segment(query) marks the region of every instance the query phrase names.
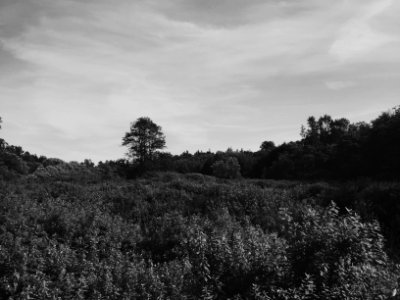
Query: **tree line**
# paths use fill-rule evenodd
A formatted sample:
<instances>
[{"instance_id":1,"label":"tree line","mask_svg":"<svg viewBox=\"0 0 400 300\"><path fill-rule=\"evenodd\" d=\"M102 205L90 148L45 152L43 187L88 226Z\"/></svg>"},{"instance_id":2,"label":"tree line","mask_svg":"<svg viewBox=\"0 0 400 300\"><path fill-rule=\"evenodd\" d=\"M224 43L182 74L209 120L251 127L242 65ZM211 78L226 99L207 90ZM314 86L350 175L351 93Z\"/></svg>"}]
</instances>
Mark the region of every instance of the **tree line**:
<instances>
[{"instance_id":1,"label":"tree line","mask_svg":"<svg viewBox=\"0 0 400 300\"><path fill-rule=\"evenodd\" d=\"M184 173L200 173L227 178L237 178L242 176L248 178L297 179L347 179L363 177L372 177L378 179L385 179L398 178L400 166L400 105L384 113L369 123L364 122L352 123L346 118L333 119L330 115L326 115L316 118L312 116L307 119L306 125L301 126L300 140L283 144L276 146L271 140L262 142L259 151L228 150L214 153L198 151L193 154L185 152L180 155L173 155L167 152L159 152L166 144L162 128L148 118L140 118L131 125L131 129L123 139L123 145L129 146L129 154L133 162L122 159L114 162L106 163L128 176L134 176L144 170L173 171Z\"/></svg>"},{"instance_id":2,"label":"tree line","mask_svg":"<svg viewBox=\"0 0 400 300\"><path fill-rule=\"evenodd\" d=\"M161 127L147 117L142 117L131 123L129 130L122 138L122 144L128 148L128 157L113 161L100 162L96 167L105 177L119 176L129 178L137 177L147 171L171 171L183 173L199 173L225 178L241 178L300 179L312 180L319 179L348 179L364 177L379 179L398 179L400 171L400 106L397 106L368 123L364 122L352 123L346 118L333 119L329 114L318 118L311 116L301 128L299 140L278 145L268 140L262 142L259 151L231 150L214 152L208 151L198 151L192 154L186 151L177 156L162 150L166 147L166 138ZM35 155L23 150L20 146L9 145L4 139L0 139L0 177L12 179L17 176L34 173L39 167L62 164L62 160L52 159ZM94 164L89 160L85 160L81 165L94 168Z\"/></svg>"}]
</instances>

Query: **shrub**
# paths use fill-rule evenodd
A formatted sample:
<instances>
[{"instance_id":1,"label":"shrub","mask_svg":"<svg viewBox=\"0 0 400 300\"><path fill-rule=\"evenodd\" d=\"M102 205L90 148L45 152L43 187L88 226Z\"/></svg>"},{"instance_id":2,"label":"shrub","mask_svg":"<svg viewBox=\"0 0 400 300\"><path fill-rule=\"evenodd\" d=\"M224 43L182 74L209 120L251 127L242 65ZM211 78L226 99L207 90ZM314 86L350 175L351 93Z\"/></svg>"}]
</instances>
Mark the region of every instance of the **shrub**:
<instances>
[{"instance_id":1,"label":"shrub","mask_svg":"<svg viewBox=\"0 0 400 300\"><path fill-rule=\"evenodd\" d=\"M240 177L240 165L236 157L229 157L228 158L216 161L212 166L213 173L216 177L230 179L235 179Z\"/></svg>"},{"instance_id":2,"label":"shrub","mask_svg":"<svg viewBox=\"0 0 400 300\"><path fill-rule=\"evenodd\" d=\"M220 181L196 175L155 174L135 181L117 180L95 183L70 180L23 180L0 183L0 299L272 299L276 300L297 299L367 299L384 299L391 294L399 273L386 253L380 228L376 222L363 221L354 213L345 209L339 210L335 205L319 206L308 199L328 196L329 188L326 184L302 185L272 181ZM382 194L394 204L397 194L391 188L376 194L373 187L362 195L377 205ZM62 167L58 164L47 167Z\"/></svg>"},{"instance_id":3,"label":"shrub","mask_svg":"<svg viewBox=\"0 0 400 300\"><path fill-rule=\"evenodd\" d=\"M61 161L56 160L51 163L45 166L41 166L36 169L32 176L34 178L40 179L46 181L56 181L60 180L65 181L88 182L93 181L98 181L100 177L101 173L94 168L89 168L76 162L65 163Z\"/></svg>"},{"instance_id":4,"label":"shrub","mask_svg":"<svg viewBox=\"0 0 400 300\"><path fill-rule=\"evenodd\" d=\"M304 289L304 284L312 285L312 293L315 297L309 299L378 299L383 295L389 295L396 279L396 273L391 271L390 262L384 250L384 241L378 223L363 223L357 215L350 211L346 214L341 216L338 209L334 204L326 209L316 209L307 206L296 212L282 211L282 217L285 222L285 230L283 234L289 243L288 256L291 266L292 286L282 295L286 295L287 299L293 299L295 293L301 293Z\"/></svg>"}]
</instances>

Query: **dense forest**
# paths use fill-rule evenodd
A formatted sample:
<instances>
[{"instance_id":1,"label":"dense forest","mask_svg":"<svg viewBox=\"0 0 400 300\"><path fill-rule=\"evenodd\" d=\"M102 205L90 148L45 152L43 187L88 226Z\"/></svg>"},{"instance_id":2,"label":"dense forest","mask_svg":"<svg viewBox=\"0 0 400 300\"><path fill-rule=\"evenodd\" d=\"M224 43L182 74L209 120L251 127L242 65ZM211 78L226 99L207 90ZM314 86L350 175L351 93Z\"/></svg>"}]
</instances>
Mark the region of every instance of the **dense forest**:
<instances>
[{"instance_id":1,"label":"dense forest","mask_svg":"<svg viewBox=\"0 0 400 300\"><path fill-rule=\"evenodd\" d=\"M0 140L0 299L283 299L396 299L400 281L400 107L395 107L369 123L351 123L346 119L334 119L327 115L317 118L311 116L301 128L299 141L276 145L267 139L261 143L259 151L228 150L215 153L209 152L183 153L175 156L162 150L167 143L160 127L148 118L139 118L121 140L128 149L129 157L95 164L89 159L82 162L66 162L60 159L38 156Z\"/></svg>"}]
</instances>

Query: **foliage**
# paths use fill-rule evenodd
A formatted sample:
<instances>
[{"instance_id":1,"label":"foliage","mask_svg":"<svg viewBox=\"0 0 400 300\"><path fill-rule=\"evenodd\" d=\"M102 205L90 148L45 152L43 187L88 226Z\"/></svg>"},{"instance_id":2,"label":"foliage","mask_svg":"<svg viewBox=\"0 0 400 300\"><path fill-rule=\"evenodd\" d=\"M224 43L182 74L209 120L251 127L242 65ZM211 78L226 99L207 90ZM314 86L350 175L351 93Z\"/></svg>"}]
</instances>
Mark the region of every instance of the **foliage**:
<instances>
[{"instance_id":1,"label":"foliage","mask_svg":"<svg viewBox=\"0 0 400 300\"><path fill-rule=\"evenodd\" d=\"M262 151L270 151L274 149L275 147L275 146L274 142L270 141L263 141L260 147L261 152Z\"/></svg>"},{"instance_id":2,"label":"foliage","mask_svg":"<svg viewBox=\"0 0 400 300\"><path fill-rule=\"evenodd\" d=\"M62 161L54 161L51 163L47 159L41 166L37 168L31 176L35 178L41 179L45 181L49 181L53 180L58 181L60 180L65 181L78 181L82 182L93 181L97 181L101 176L98 170L91 165L80 164L75 162L66 163Z\"/></svg>"},{"instance_id":3,"label":"foliage","mask_svg":"<svg viewBox=\"0 0 400 300\"><path fill-rule=\"evenodd\" d=\"M118 175L130 178L136 177L146 171L173 171L183 173L201 173L207 175L214 175L213 165L220 161L225 161L230 158L237 159L240 166L240 172L243 177L248 178L327 180L336 179L347 180L365 177L390 180L399 178L400 164L398 156L400 149L399 141L400 137L400 111L398 107L382 114L370 123L361 122L353 123L344 118L334 119L327 114L318 118L312 116L307 119L307 126L302 126L301 133L301 140L282 144L277 146L271 141L263 141L258 152L228 149L224 152L220 151L215 153L198 151L192 154L186 151L179 155L173 155L169 153L153 153L146 163L122 165L118 165ZM113 169L118 161L109 163Z\"/></svg>"},{"instance_id":4,"label":"foliage","mask_svg":"<svg viewBox=\"0 0 400 300\"><path fill-rule=\"evenodd\" d=\"M137 159L142 163L152 159L156 150L165 148L165 137L162 131L161 127L154 123L150 118L146 117L141 117L131 124L130 131L125 134L122 145L128 146L129 150L129 154L132 158Z\"/></svg>"},{"instance_id":5,"label":"foliage","mask_svg":"<svg viewBox=\"0 0 400 300\"><path fill-rule=\"evenodd\" d=\"M105 180L98 176L86 181L69 179L64 168L75 174L74 168L94 168L90 165L60 164L46 166L47 170L41 176L29 176L18 181L0 183L0 299L7 299L379 299L390 295L395 286L399 274L385 251L384 240L376 221L364 221L352 211L342 211L333 204L324 205L324 198L337 189L325 183L308 184L272 181L236 181L220 180L199 174L151 173L132 181L121 179Z\"/></svg>"},{"instance_id":6,"label":"foliage","mask_svg":"<svg viewBox=\"0 0 400 300\"><path fill-rule=\"evenodd\" d=\"M183 153L177 156L155 152L165 146L165 139L160 127L147 118L138 119L124 139L137 163L122 160L101 162L96 166L88 159L82 163L39 157L0 140L0 299L286 299L386 299L398 288L400 236L400 185L395 180L399 173L400 109L396 108L369 123L352 124L346 119L333 119L327 115L318 118L310 117L302 131L302 140L275 146L272 142L264 141L259 152L241 151ZM345 182L322 182L323 178L355 179L360 176L370 178ZM297 179L319 179L308 183ZM291 180L264 180L259 177Z\"/></svg>"},{"instance_id":7,"label":"foliage","mask_svg":"<svg viewBox=\"0 0 400 300\"><path fill-rule=\"evenodd\" d=\"M391 110L382 114L370 123L361 122L353 123L344 118L334 119L328 115L324 115L318 118L312 116L308 118L306 126L302 126L301 133L301 140L282 144L276 147L272 141L264 141L257 152L229 149L225 152L219 151L215 153L198 151L192 154L186 151L179 155L174 155L165 152L161 153L156 151L165 148L165 137L160 127L148 118L143 117L131 124L130 131L126 133L123 139L123 145L128 146L130 156L134 159L134 163L121 159L114 161L99 162L98 168L103 177L110 179L116 177L135 178L141 175L146 171L167 171L185 173L201 173L207 175L214 175L213 165L218 161L226 161L230 158L239 162L241 176L248 178L257 178L301 180L350 180L365 177L381 180L399 180L400 168L399 154L400 150L400 108L396 107ZM4 140L0 138L0 178L11 180L27 173L31 174L42 165L46 167L48 162L52 160L42 156L38 157L25 151L21 147L9 145ZM222 177L231 178L233 173L223 174Z\"/></svg>"},{"instance_id":8,"label":"foliage","mask_svg":"<svg viewBox=\"0 0 400 300\"><path fill-rule=\"evenodd\" d=\"M222 178L233 179L241 177L240 172L240 165L238 161L235 157L228 157L228 158L221 160L216 161L212 166L213 174L217 177Z\"/></svg>"}]
</instances>

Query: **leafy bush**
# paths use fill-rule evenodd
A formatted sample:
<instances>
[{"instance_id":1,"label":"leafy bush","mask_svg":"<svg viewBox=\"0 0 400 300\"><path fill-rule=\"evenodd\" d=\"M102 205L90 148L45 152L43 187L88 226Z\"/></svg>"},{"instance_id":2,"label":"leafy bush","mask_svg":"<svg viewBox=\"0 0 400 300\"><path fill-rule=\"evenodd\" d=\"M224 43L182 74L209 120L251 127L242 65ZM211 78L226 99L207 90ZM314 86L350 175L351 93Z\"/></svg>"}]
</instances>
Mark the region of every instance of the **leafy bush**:
<instances>
[{"instance_id":1,"label":"leafy bush","mask_svg":"<svg viewBox=\"0 0 400 300\"><path fill-rule=\"evenodd\" d=\"M288 251L293 283L289 295L294 291L293 287L297 284L301 292L305 281L312 285L312 292L317 299L376 299L385 294L390 294L397 275L390 271L390 262L384 250L384 241L377 223L362 223L360 217L350 211L341 217L337 207L333 205L324 210L319 210L309 207L303 207L300 212L294 212L282 211L282 217L286 223L284 233L289 245Z\"/></svg>"},{"instance_id":2,"label":"leafy bush","mask_svg":"<svg viewBox=\"0 0 400 300\"><path fill-rule=\"evenodd\" d=\"M229 157L224 159L216 161L212 166L213 173L216 177L229 179L233 179L241 177L240 172L240 165L236 157Z\"/></svg>"},{"instance_id":3,"label":"leafy bush","mask_svg":"<svg viewBox=\"0 0 400 300\"><path fill-rule=\"evenodd\" d=\"M382 299L390 295L400 274L385 251L384 239L376 222L364 221L354 213L333 205L319 206L332 191L327 184L293 184L289 182L260 181L219 181L200 175L154 174L132 181L119 180L107 181L75 181L67 177L74 173L67 167L67 175L57 176L58 180L30 177L20 181L0 183L0 299L278 299ZM376 199L372 189L362 195L366 198ZM63 164L48 165L55 168Z\"/></svg>"},{"instance_id":4,"label":"leafy bush","mask_svg":"<svg viewBox=\"0 0 400 300\"><path fill-rule=\"evenodd\" d=\"M46 160L44 165L37 168L31 177L47 181L52 181L50 180L59 181L77 181L79 182L98 181L101 176L99 171L95 169L75 162L66 163L58 160L53 160L49 162Z\"/></svg>"}]
</instances>

